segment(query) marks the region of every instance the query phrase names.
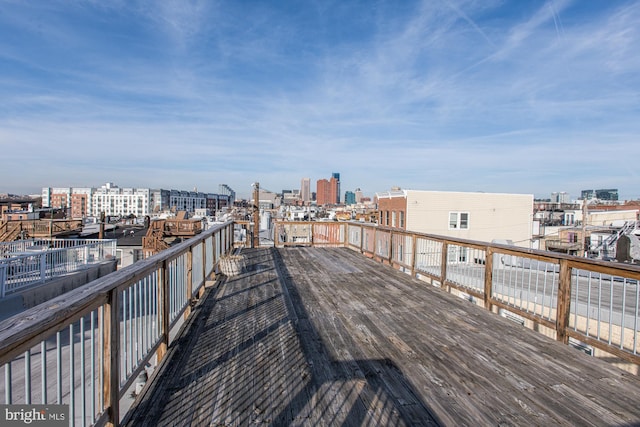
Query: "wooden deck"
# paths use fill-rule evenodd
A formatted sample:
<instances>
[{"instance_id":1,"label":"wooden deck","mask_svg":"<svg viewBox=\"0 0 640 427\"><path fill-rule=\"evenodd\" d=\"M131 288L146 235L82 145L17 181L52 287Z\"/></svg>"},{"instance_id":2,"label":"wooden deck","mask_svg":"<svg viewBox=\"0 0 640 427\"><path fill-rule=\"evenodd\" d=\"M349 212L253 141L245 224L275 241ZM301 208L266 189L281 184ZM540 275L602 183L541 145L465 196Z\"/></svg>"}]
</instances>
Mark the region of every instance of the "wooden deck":
<instances>
[{"instance_id":1,"label":"wooden deck","mask_svg":"<svg viewBox=\"0 0 640 427\"><path fill-rule=\"evenodd\" d=\"M244 250L250 264L245 274L227 279L207 291L148 388L127 418L129 426L186 425L241 426L250 424L327 426L394 425L539 425L640 425L640 379L440 290L366 258L348 249L297 248Z\"/></svg>"}]
</instances>

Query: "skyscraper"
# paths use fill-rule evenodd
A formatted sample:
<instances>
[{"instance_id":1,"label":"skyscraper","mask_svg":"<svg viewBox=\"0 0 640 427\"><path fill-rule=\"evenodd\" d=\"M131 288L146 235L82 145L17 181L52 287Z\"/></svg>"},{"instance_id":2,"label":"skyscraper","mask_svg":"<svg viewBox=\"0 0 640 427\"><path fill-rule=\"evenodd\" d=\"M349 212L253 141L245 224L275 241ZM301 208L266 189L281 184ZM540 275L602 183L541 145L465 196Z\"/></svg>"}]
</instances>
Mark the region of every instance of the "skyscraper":
<instances>
[{"instance_id":1,"label":"skyscraper","mask_svg":"<svg viewBox=\"0 0 640 427\"><path fill-rule=\"evenodd\" d=\"M335 171L332 175L330 182L332 189L331 191L332 203L339 204L340 204L340 174L336 172Z\"/></svg>"},{"instance_id":2,"label":"skyscraper","mask_svg":"<svg viewBox=\"0 0 640 427\"><path fill-rule=\"evenodd\" d=\"M356 195L355 193L350 191L346 191L345 194L345 205L351 205L356 204Z\"/></svg>"},{"instance_id":3,"label":"skyscraper","mask_svg":"<svg viewBox=\"0 0 640 427\"><path fill-rule=\"evenodd\" d=\"M316 197L318 205L335 205L340 203L340 173L333 173L330 179L322 179L317 181L317 193Z\"/></svg>"},{"instance_id":4,"label":"skyscraper","mask_svg":"<svg viewBox=\"0 0 640 427\"><path fill-rule=\"evenodd\" d=\"M318 206L326 205L329 204L333 204L330 197L330 182L326 179L321 179L317 181L317 185L316 198Z\"/></svg>"},{"instance_id":5,"label":"skyscraper","mask_svg":"<svg viewBox=\"0 0 640 427\"><path fill-rule=\"evenodd\" d=\"M310 178L302 178L301 182L300 195L301 201L302 201L304 205L308 205L311 199L310 182Z\"/></svg>"}]
</instances>

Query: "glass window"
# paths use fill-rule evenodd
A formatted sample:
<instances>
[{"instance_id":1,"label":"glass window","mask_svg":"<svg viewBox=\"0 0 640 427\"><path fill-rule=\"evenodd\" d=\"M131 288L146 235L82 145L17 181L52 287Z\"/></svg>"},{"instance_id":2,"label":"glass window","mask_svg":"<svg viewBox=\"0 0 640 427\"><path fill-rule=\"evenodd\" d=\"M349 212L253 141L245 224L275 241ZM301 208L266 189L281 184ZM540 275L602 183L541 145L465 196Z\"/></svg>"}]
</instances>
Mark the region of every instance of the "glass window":
<instances>
[{"instance_id":1,"label":"glass window","mask_svg":"<svg viewBox=\"0 0 640 427\"><path fill-rule=\"evenodd\" d=\"M456 229L457 227L458 220L458 216L457 212L451 212L449 215L449 228L452 229Z\"/></svg>"},{"instance_id":2,"label":"glass window","mask_svg":"<svg viewBox=\"0 0 640 427\"><path fill-rule=\"evenodd\" d=\"M469 229L469 212L449 212L449 229Z\"/></svg>"},{"instance_id":3,"label":"glass window","mask_svg":"<svg viewBox=\"0 0 640 427\"><path fill-rule=\"evenodd\" d=\"M460 229L468 229L468 213L460 213Z\"/></svg>"}]
</instances>

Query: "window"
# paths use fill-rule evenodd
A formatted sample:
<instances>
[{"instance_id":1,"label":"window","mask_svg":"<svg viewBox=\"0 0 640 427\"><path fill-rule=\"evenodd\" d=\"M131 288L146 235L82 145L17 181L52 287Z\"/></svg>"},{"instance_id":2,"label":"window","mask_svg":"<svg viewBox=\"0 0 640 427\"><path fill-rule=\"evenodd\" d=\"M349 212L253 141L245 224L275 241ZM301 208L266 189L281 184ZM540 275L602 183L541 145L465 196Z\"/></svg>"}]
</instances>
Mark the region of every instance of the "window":
<instances>
[{"instance_id":1,"label":"window","mask_svg":"<svg viewBox=\"0 0 640 427\"><path fill-rule=\"evenodd\" d=\"M392 227L396 227L396 211L392 211Z\"/></svg>"},{"instance_id":2,"label":"window","mask_svg":"<svg viewBox=\"0 0 640 427\"><path fill-rule=\"evenodd\" d=\"M404 229L405 227L405 213L404 211L400 211L400 217L399 221L400 221L399 227Z\"/></svg>"},{"instance_id":3,"label":"window","mask_svg":"<svg viewBox=\"0 0 640 427\"><path fill-rule=\"evenodd\" d=\"M449 229L469 229L469 212L449 212Z\"/></svg>"}]
</instances>

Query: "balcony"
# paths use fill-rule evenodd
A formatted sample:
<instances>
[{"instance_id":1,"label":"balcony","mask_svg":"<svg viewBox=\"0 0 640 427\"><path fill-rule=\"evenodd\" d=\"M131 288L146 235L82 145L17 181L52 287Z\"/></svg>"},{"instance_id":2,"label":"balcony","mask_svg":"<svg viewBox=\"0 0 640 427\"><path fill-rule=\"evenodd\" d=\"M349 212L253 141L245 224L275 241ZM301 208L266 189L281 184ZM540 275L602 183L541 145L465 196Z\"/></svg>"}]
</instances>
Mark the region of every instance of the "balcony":
<instances>
[{"instance_id":1,"label":"balcony","mask_svg":"<svg viewBox=\"0 0 640 427\"><path fill-rule=\"evenodd\" d=\"M4 394L0 396L6 403L60 403L69 405L75 425L247 425L255 423L310 425L633 425L639 423L640 378L566 345L579 342L637 372L640 268L512 247L412 233L353 223L278 223L275 248L242 249L247 269L231 278L216 273L216 263L233 249L233 222L209 230L167 250L0 324L0 363L4 363ZM140 388L138 397L131 403L130 392Z\"/></svg>"}]
</instances>

